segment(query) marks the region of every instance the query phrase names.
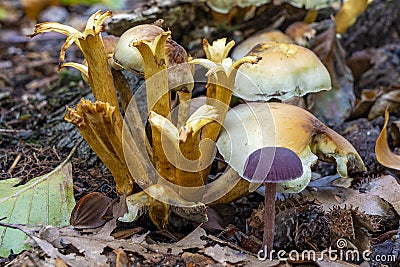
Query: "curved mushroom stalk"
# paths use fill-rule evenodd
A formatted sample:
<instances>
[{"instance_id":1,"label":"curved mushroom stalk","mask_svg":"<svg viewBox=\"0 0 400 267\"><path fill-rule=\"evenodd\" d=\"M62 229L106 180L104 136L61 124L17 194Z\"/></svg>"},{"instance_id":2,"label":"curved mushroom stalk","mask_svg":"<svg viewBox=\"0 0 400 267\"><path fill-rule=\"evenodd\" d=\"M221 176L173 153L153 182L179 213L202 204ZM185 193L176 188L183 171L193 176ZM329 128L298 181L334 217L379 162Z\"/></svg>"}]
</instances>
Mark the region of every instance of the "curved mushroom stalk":
<instances>
[{"instance_id":1,"label":"curved mushroom stalk","mask_svg":"<svg viewBox=\"0 0 400 267\"><path fill-rule=\"evenodd\" d=\"M200 134L206 125L212 123L218 119L219 114L215 107L207 105L203 105L194 112L189 118L183 127L179 129L174 126L168 119L154 112L150 112L149 121L153 129L157 131L161 136L161 143L167 159L176 169L175 175L170 177L165 177L166 179L179 186L191 187L204 185L205 180L198 176L204 168L202 164L206 161L203 159L204 149L208 150L208 147L200 144ZM182 198L190 199L194 196L186 195L182 192ZM212 161L209 161L205 166L211 165ZM200 195L195 197L200 197Z\"/></svg>"},{"instance_id":2,"label":"curved mushroom stalk","mask_svg":"<svg viewBox=\"0 0 400 267\"><path fill-rule=\"evenodd\" d=\"M221 130L221 126L225 118L225 115L228 110L232 95L232 90L234 86L234 83L238 68L243 64L246 63L254 64L260 60L260 58L255 56L247 56L233 63L229 57L221 60L222 64L218 64L208 59L195 59L190 62L194 64L199 64L209 69L207 73L208 81L206 87L207 91L206 96L206 103L217 108L219 116L218 121L213 122L206 126L204 128L201 134L201 140L208 140L215 142ZM219 40L213 43L213 46L209 46L207 41L205 51L207 51L208 57L219 62L221 54L211 52L224 43L225 45L225 40L221 41ZM205 162L201 162L201 169L214 158L215 152L214 146L208 146L208 150L203 151L202 157ZM201 172L201 176L204 181L206 180L210 169L210 166ZM225 52L230 50L230 45L228 44L225 48Z\"/></svg>"},{"instance_id":3,"label":"curved mushroom stalk","mask_svg":"<svg viewBox=\"0 0 400 267\"><path fill-rule=\"evenodd\" d=\"M302 162L295 152L287 148L277 147L262 147L250 153L246 161L242 177L251 183L263 183L265 187L264 218L263 250L268 256L273 248L274 233L275 225L275 200L277 183L288 182L301 176L303 172Z\"/></svg>"},{"instance_id":4,"label":"curved mushroom stalk","mask_svg":"<svg viewBox=\"0 0 400 267\"><path fill-rule=\"evenodd\" d=\"M117 97L109 64L103 41L100 33L103 29L102 25L105 20L106 19L112 16L112 12L108 11L104 13L102 11L98 11L88 19L84 32L80 32L73 27L54 22L45 22L36 25L34 33L29 36L33 37L41 33L50 32L52 31L61 33L67 36L67 38L60 52L59 63L60 68L64 62L66 50L74 43L80 48L87 62L88 68L88 81L96 100L109 103L119 111L119 106ZM79 66L75 65L79 70L80 66Z\"/></svg>"},{"instance_id":5,"label":"curved mushroom stalk","mask_svg":"<svg viewBox=\"0 0 400 267\"><path fill-rule=\"evenodd\" d=\"M347 170L351 168L361 172L366 170L363 161L352 145L344 138L319 121L316 117L307 111L295 106L278 103L250 103L240 105L230 110L227 114L221 134L217 142L217 146L227 163L243 177L245 166L244 162L253 151L263 147L282 147L287 148L295 152L301 160L303 168L303 175L294 180L277 184L277 192L296 193L302 191L307 185L311 178L311 167L316 161L318 156L321 161L336 162L338 174L347 178ZM227 199L231 200L241 196L237 192L244 192L237 189L231 196L229 193L217 202L223 202ZM241 187L250 186L246 183L240 183ZM245 193L250 192L248 187ZM249 189L254 190L254 185Z\"/></svg>"}]
</instances>

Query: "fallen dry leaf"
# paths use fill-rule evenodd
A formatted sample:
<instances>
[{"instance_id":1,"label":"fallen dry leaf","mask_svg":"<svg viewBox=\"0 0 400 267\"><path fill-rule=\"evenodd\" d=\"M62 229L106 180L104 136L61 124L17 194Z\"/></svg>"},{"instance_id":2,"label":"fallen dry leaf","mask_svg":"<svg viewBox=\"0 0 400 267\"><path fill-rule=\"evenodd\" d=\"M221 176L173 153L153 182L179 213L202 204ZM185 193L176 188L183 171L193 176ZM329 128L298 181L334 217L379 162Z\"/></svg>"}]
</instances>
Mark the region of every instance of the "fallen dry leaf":
<instances>
[{"instance_id":1,"label":"fallen dry leaf","mask_svg":"<svg viewBox=\"0 0 400 267\"><path fill-rule=\"evenodd\" d=\"M76 204L71 214L70 223L74 227L82 229L87 228L96 228L106 223L107 219L103 217L107 212L111 199L104 195L97 192L93 192L86 195L79 200Z\"/></svg>"},{"instance_id":2,"label":"fallen dry leaf","mask_svg":"<svg viewBox=\"0 0 400 267\"><path fill-rule=\"evenodd\" d=\"M400 214L400 186L396 179L392 176L388 175L381 177L377 180L370 183L371 188L369 192L371 195L375 195L380 197L392 205L398 214Z\"/></svg>"},{"instance_id":3,"label":"fallen dry leaf","mask_svg":"<svg viewBox=\"0 0 400 267\"><path fill-rule=\"evenodd\" d=\"M327 183L323 184L324 181L311 182L308 189L302 192L302 194L310 199L315 199L320 202L322 207L325 211L329 211L331 209L335 206L345 207L345 205L349 206L358 207L360 211L364 212L368 215L377 215L381 216L386 215L391 206L379 196L369 193L361 193L357 190L347 188L332 186L332 181L329 179L325 179ZM330 177L331 179L336 178L334 176ZM387 191L393 194L390 190Z\"/></svg>"},{"instance_id":4,"label":"fallen dry leaf","mask_svg":"<svg viewBox=\"0 0 400 267\"><path fill-rule=\"evenodd\" d=\"M374 104L376 100L381 94L381 90L377 89L363 89L361 93L361 99L357 99L356 102L353 112L350 115L349 119L354 119L362 117L366 117Z\"/></svg>"},{"instance_id":5,"label":"fallen dry leaf","mask_svg":"<svg viewBox=\"0 0 400 267\"><path fill-rule=\"evenodd\" d=\"M235 251L228 247L222 247L218 244L213 247L207 247L205 250L205 254L211 257L218 262L223 264L226 263L234 263L232 264L239 263L245 261L246 261L247 258L245 254Z\"/></svg>"},{"instance_id":6,"label":"fallen dry leaf","mask_svg":"<svg viewBox=\"0 0 400 267\"><path fill-rule=\"evenodd\" d=\"M375 101L370 110L368 115L368 119L371 120L376 118L379 116L383 115L386 109L390 112L392 112L396 110L400 107L400 90L392 90L382 95Z\"/></svg>"},{"instance_id":7,"label":"fallen dry leaf","mask_svg":"<svg viewBox=\"0 0 400 267\"><path fill-rule=\"evenodd\" d=\"M376 142L375 148L375 152L377 160L379 163L386 167L398 170L400 170L400 155L398 155L391 151L387 140L387 129L386 131L388 121L389 119L389 113L387 109L385 112L385 122L381 132Z\"/></svg>"}]
</instances>

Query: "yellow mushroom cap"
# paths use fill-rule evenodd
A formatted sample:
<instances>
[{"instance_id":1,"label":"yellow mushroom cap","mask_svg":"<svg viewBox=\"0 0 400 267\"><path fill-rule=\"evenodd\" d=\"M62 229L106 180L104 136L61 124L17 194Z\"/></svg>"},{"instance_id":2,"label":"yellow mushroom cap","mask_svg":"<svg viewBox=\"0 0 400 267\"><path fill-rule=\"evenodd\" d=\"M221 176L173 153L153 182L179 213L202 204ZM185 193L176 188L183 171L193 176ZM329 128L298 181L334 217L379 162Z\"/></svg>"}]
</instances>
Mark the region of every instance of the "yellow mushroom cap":
<instances>
[{"instance_id":1,"label":"yellow mushroom cap","mask_svg":"<svg viewBox=\"0 0 400 267\"><path fill-rule=\"evenodd\" d=\"M278 30L273 30L275 31L272 31L257 33L249 37L242 42L235 46L233 50L232 51L231 57L233 60L237 60L247 55L249 51L257 45L261 43L269 41L285 43L293 43L293 41L290 37Z\"/></svg>"},{"instance_id":2,"label":"yellow mushroom cap","mask_svg":"<svg viewBox=\"0 0 400 267\"><path fill-rule=\"evenodd\" d=\"M263 57L257 64L244 64L240 67L235 83L235 87L233 93L237 96L250 101L267 101L273 98L279 99L283 101L295 96L302 96L311 92L317 92L323 90L327 90L331 88L331 81L329 73L317 56L310 50L300 46L293 44L270 42L264 42L253 48L248 54Z\"/></svg>"},{"instance_id":3,"label":"yellow mushroom cap","mask_svg":"<svg viewBox=\"0 0 400 267\"><path fill-rule=\"evenodd\" d=\"M348 168L351 167L359 171L364 171L365 167L362 160L357 152L351 144L343 137L319 121L317 118L307 111L299 107L276 102L268 103L251 102L251 103L239 105L228 111L223 125L223 129L217 141L218 150L227 162L239 175L243 177L246 159L254 151L263 147L280 147L287 148L295 152L301 159L303 166L303 176L290 182L278 184L278 191L283 192L300 192L309 183L311 176L311 166L319 159L330 162L336 162L338 172L341 176L346 177Z\"/></svg>"}]
</instances>

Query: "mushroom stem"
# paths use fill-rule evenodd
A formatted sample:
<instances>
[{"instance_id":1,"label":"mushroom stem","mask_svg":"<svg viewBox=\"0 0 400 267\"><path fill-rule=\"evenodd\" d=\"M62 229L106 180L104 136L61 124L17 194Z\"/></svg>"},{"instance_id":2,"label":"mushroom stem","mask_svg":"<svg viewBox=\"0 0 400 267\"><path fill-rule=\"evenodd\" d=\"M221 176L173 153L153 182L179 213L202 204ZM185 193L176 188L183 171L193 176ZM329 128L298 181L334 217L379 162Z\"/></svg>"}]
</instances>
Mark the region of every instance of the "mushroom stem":
<instances>
[{"instance_id":1,"label":"mushroom stem","mask_svg":"<svg viewBox=\"0 0 400 267\"><path fill-rule=\"evenodd\" d=\"M268 257L273 248L274 235L275 221L275 205L276 187L276 183L272 183L266 182L265 185L265 191L264 214L264 224L263 243L262 247L266 256Z\"/></svg>"}]
</instances>

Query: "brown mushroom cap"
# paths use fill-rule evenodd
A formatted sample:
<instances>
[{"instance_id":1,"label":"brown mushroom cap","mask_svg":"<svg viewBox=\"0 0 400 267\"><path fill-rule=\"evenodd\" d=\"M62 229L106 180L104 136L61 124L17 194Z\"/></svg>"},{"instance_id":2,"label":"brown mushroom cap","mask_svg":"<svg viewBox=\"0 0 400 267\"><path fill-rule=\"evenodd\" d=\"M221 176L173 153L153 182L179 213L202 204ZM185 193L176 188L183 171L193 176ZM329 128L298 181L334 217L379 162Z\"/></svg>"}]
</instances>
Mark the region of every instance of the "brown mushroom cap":
<instances>
[{"instance_id":1,"label":"brown mushroom cap","mask_svg":"<svg viewBox=\"0 0 400 267\"><path fill-rule=\"evenodd\" d=\"M283 101L295 96L302 96L311 92L317 92L323 90L327 90L331 88L331 81L329 73L326 68L315 54L309 49L293 44L270 42L264 42L253 48L248 55L254 55L262 58L257 64L244 64L240 67L235 83L234 94L249 101L267 101L273 98L279 99Z\"/></svg>"},{"instance_id":2,"label":"brown mushroom cap","mask_svg":"<svg viewBox=\"0 0 400 267\"><path fill-rule=\"evenodd\" d=\"M157 26L148 24L139 25L129 29L122 34L117 44L114 55L114 59L115 63L119 64L123 68L135 72L143 73L144 69L143 64L143 60L138 49L129 46L132 41L140 41L153 42L157 36L164 32L163 29Z\"/></svg>"},{"instance_id":3,"label":"brown mushroom cap","mask_svg":"<svg viewBox=\"0 0 400 267\"><path fill-rule=\"evenodd\" d=\"M114 61L126 69L134 72L143 73L144 70L142 58L138 50L130 45L132 42L141 41L145 41L151 43L154 41L157 36L164 32L162 28L155 25L147 24L139 25L132 28L123 33L120 38L115 49L114 57ZM173 66L187 62L188 58L187 54L184 48L170 38L166 42L166 51L167 63L169 66Z\"/></svg>"},{"instance_id":4,"label":"brown mushroom cap","mask_svg":"<svg viewBox=\"0 0 400 267\"><path fill-rule=\"evenodd\" d=\"M155 25L147 24L136 26L128 30L123 34L121 36L117 44L113 58L115 64L113 67L123 68L132 72L143 75L144 70L143 59L138 49L132 46L132 43L139 41L143 41L153 43L157 36L158 36L164 32L162 28ZM189 90L187 84L193 83L193 78L189 64L187 63L188 59L188 55L184 48L177 43L172 38L167 38L165 45L165 50L166 62L168 69L168 85L171 90Z\"/></svg>"}]
</instances>

